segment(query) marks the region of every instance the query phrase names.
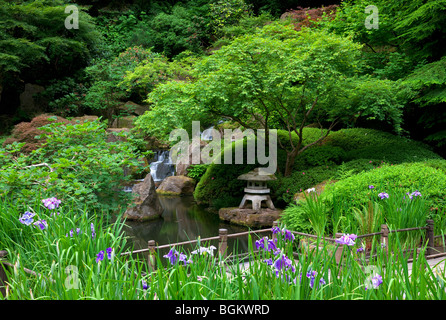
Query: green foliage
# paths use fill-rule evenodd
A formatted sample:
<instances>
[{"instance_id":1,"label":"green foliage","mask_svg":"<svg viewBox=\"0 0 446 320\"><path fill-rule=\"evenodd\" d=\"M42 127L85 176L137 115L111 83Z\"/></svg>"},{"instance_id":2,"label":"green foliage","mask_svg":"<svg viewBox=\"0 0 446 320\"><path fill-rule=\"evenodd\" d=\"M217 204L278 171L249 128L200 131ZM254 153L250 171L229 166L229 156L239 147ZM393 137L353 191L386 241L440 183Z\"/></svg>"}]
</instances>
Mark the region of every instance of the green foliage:
<instances>
[{"instance_id":1,"label":"green foliage","mask_svg":"<svg viewBox=\"0 0 446 320\"><path fill-rule=\"evenodd\" d=\"M152 47L155 52L159 52L170 58L174 57L184 51L189 51L201 53L209 41L208 29L206 25L208 22L205 16L205 10L206 6L202 8L188 8L178 4L172 8L171 14L162 12L147 20L139 23L131 40L137 38L139 43L141 43L147 47Z\"/></svg>"},{"instance_id":2,"label":"green foliage","mask_svg":"<svg viewBox=\"0 0 446 320\"><path fill-rule=\"evenodd\" d=\"M418 142L401 137L396 136L389 133L371 129L356 128L352 129L342 129L332 133L327 139L326 144L336 147L340 147L344 149L344 156L343 161L348 161L358 159L367 159L370 161L379 160L395 164L405 162L415 162L430 159L440 159L442 158L430 150L428 146Z\"/></svg>"},{"instance_id":3,"label":"green foliage","mask_svg":"<svg viewBox=\"0 0 446 320\"><path fill-rule=\"evenodd\" d=\"M398 164L406 162L417 162L429 160L425 164L437 168L443 168L444 164L441 157L431 151L423 144L384 132L371 129L355 128L332 131L322 145L315 145L308 149L297 158L291 175L286 177L283 174L286 162L286 154L284 150L279 149L277 153L278 172L276 174L277 180L269 182L274 203L278 207L284 207L293 202L296 195L325 181L334 180L341 180L391 164ZM249 171L248 167L242 170L243 165L212 164L209 170L210 175L205 174L197 186L196 196L202 203L211 203L220 197L227 197L238 198L239 202L244 194L236 188L243 188L242 182L233 190L226 188L225 182L236 179L238 175ZM320 130L315 128L305 128L303 132L304 146L318 139L321 134ZM288 133L283 130L278 130L278 137L287 137ZM284 149L289 148L285 142ZM297 140L297 136L293 134L293 138ZM246 154L246 144L243 150ZM236 184L237 180L229 182ZM228 201L228 203L234 203L235 201Z\"/></svg>"},{"instance_id":4,"label":"green foliage","mask_svg":"<svg viewBox=\"0 0 446 320\"><path fill-rule=\"evenodd\" d=\"M290 176L285 177L281 174L277 175L278 180L269 182L269 184L272 190L273 200L278 207L284 207L288 204L293 202L296 194L301 193L307 189L315 186L320 183L331 179L336 174L336 166L328 166L324 165L322 166L317 166L305 169L306 170L294 170Z\"/></svg>"},{"instance_id":5,"label":"green foliage","mask_svg":"<svg viewBox=\"0 0 446 320\"><path fill-rule=\"evenodd\" d=\"M116 56L127 49L129 47L141 44L130 44L130 39L135 31L140 19L145 19L146 15L142 12L139 19L138 15L133 10L129 10L120 12L114 11L106 11L104 10L95 20L98 29L101 33L103 40L103 54L105 58Z\"/></svg>"},{"instance_id":6,"label":"green foliage","mask_svg":"<svg viewBox=\"0 0 446 320\"><path fill-rule=\"evenodd\" d=\"M74 72L86 66L90 59L96 52L96 48L98 44L98 34L95 30L91 17L81 8L79 8L79 29L69 29L65 28L64 22L68 15L64 12L66 5L60 1L49 1L40 0L28 2L0 2L0 49L1 53L0 66L0 84L4 82L7 75L11 73L17 75L29 81L45 81L57 77L69 76Z\"/></svg>"},{"instance_id":7,"label":"green foliage","mask_svg":"<svg viewBox=\"0 0 446 320\"><path fill-rule=\"evenodd\" d=\"M246 181L238 180L237 177L252 170L256 167L256 164L247 164L247 154L246 149L247 145L246 140L241 141L239 140L230 146L233 152L232 159L234 159L235 149L237 144L243 144L243 164L224 164L223 157L225 151L223 150L220 156L222 160L220 164L213 163L209 165L206 171L196 186L194 193L194 198L198 203L207 204L216 208L235 206L239 204L244 194L244 189L246 185Z\"/></svg>"},{"instance_id":8,"label":"green foliage","mask_svg":"<svg viewBox=\"0 0 446 320\"><path fill-rule=\"evenodd\" d=\"M375 200L379 200L378 193L382 192L391 193L389 192L404 194L407 192L411 193L417 190L426 198L428 207L432 210L438 209L441 213L446 210L446 199L443 191L446 185L446 176L444 172L435 168L424 162L415 162L396 165L387 165L355 175L339 181L326 187L325 192L327 197L334 194L345 197L346 201L353 207L361 208L361 206L366 205L369 199ZM370 190L368 185L373 185L374 189Z\"/></svg>"},{"instance_id":9,"label":"green foliage","mask_svg":"<svg viewBox=\"0 0 446 320\"><path fill-rule=\"evenodd\" d=\"M269 13L265 12L257 16L251 15L246 15L242 16L238 22L234 25L230 25L223 27L220 31L221 36L214 42L212 46L217 48L221 46L230 44L233 39L247 34L251 34L255 33L257 28L261 28L272 21L273 21L273 17Z\"/></svg>"},{"instance_id":10,"label":"green foliage","mask_svg":"<svg viewBox=\"0 0 446 320\"><path fill-rule=\"evenodd\" d=\"M106 126L98 121L63 125L59 123L53 123L41 128L46 139L42 146L28 155L20 153L21 144L14 143L2 149L0 161L1 169L1 178L0 182L3 196L13 197L24 202L34 198L37 192L43 197L55 196L66 201L75 201L76 205L83 209L86 205L91 210L116 210L121 206L126 206L130 199L128 194L121 192L123 182L131 177L124 177L124 168L137 166L137 154L133 146L127 142L107 142Z\"/></svg>"},{"instance_id":11,"label":"green foliage","mask_svg":"<svg viewBox=\"0 0 446 320\"><path fill-rule=\"evenodd\" d=\"M136 46L127 49L116 57L110 60L104 59L97 61L86 69L87 76L91 79L91 83L85 96L83 103L85 107L95 111L102 112L110 121L113 115L119 115L118 106L131 99L138 103L144 98L141 95L142 87L137 85L130 88L120 85L121 82L128 72L132 72L142 61L149 61L157 59L158 55L141 47Z\"/></svg>"},{"instance_id":12,"label":"green foliage","mask_svg":"<svg viewBox=\"0 0 446 320\"><path fill-rule=\"evenodd\" d=\"M386 51L394 51L394 48L405 53L415 61L430 58L438 59L444 55L444 49L437 45L443 41L445 36L444 21L445 0L421 0L413 1L409 4L403 0L394 1L390 4L385 0L376 1L372 4L378 9L378 16L379 20L378 29L367 29L364 24L367 17L370 13L366 13L365 8L371 4L363 0L352 0L350 1L343 1L337 11L336 17L333 21L327 20L324 25L338 33L352 36L354 40L366 44L373 52Z\"/></svg>"},{"instance_id":13,"label":"green foliage","mask_svg":"<svg viewBox=\"0 0 446 320\"><path fill-rule=\"evenodd\" d=\"M215 1L212 1L209 6L210 27L214 34L220 37L222 33L222 29L228 26L235 25L244 17L249 16L250 6L243 0L219 0Z\"/></svg>"},{"instance_id":14,"label":"green foliage","mask_svg":"<svg viewBox=\"0 0 446 320\"><path fill-rule=\"evenodd\" d=\"M187 176L191 178L192 178L198 182L204 174L206 171L209 165L207 164L200 164L198 165L190 165L187 170Z\"/></svg>"},{"instance_id":15,"label":"green foliage","mask_svg":"<svg viewBox=\"0 0 446 320\"><path fill-rule=\"evenodd\" d=\"M425 132L424 140L433 145L439 148L443 147L446 143L446 132L444 129L446 122L446 112L444 106L446 102L446 57L443 57L441 60L426 64L418 68L405 78L403 83L413 90L412 102L419 108L417 113L421 113L417 123Z\"/></svg>"},{"instance_id":16,"label":"green foliage","mask_svg":"<svg viewBox=\"0 0 446 320\"><path fill-rule=\"evenodd\" d=\"M375 201L369 201L366 205L362 206L361 209L354 207L352 208L352 212L355 219L358 225L358 234L368 234L381 231L380 230L381 225L384 221L383 216L382 209L379 203Z\"/></svg>"},{"instance_id":17,"label":"green foliage","mask_svg":"<svg viewBox=\"0 0 446 320\"><path fill-rule=\"evenodd\" d=\"M71 77L67 77L60 79L52 79L49 84L42 93L35 95L35 99L38 101L47 102L46 112L64 117L82 115L85 110L83 106L84 98L87 92L85 73L81 72Z\"/></svg>"}]
</instances>

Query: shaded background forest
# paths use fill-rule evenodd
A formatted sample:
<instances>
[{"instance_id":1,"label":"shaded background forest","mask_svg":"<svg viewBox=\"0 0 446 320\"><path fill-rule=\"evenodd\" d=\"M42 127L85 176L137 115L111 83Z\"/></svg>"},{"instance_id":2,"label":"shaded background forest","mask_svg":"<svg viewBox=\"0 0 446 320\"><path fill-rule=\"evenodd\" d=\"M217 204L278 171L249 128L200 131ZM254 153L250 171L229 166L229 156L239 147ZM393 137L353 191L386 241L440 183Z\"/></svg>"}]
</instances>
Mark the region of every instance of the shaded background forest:
<instances>
[{"instance_id":1,"label":"shaded background forest","mask_svg":"<svg viewBox=\"0 0 446 320\"><path fill-rule=\"evenodd\" d=\"M146 77L142 83L122 84L122 79L135 70L140 62L162 57L166 62L187 57L208 55L238 36L254 32L256 28L277 20L291 19L297 29L302 26L317 27L320 20L335 33L351 37L355 41L364 45L361 60L362 72L378 78L405 82L412 90L412 95L403 112L403 135L430 144L438 154L445 156L446 134L445 126L446 78L446 60L442 44L445 39L446 1L413 0L408 6L404 1L374 1L380 11L379 30L367 30L364 26L364 1L304 1L252 0L130 1L74 1L80 8L80 29L66 29L63 22L69 14L64 12L67 3L60 1L1 1L0 3L0 112L1 134L6 136L16 123L30 120L39 113L47 112L66 117L93 114L102 116L110 121L130 112L119 107L127 101L144 106L147 95L156 85L169 77L164 65L154 65L156 76ZM358 126L391 131L390 127L378 121L354 123Z\"/></svg>"}]
</instances>

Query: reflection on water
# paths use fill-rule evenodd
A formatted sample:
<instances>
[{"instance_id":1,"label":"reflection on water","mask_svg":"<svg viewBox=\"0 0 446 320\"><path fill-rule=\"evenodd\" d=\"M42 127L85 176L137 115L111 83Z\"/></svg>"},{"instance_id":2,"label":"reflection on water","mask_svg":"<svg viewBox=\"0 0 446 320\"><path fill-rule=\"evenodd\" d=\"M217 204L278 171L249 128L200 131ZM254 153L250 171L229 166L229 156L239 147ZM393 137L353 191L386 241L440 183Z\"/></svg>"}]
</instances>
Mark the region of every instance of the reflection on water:
<instances>
[{"instance_id":1,"label":"reflection on water","mask_svg":"<svg viewBox=\"0 0 446 320\"><path fill-rule=\"evenodd\" d=\"M227 223L220 220L217 214L206 211L203 207L197 205L192 196L174 197L164 196L160 196L160 201L164 210L160 219L144 222L126 221L125 233L130 237L134 250L146 248L149 240L155 240L158 245L173 243L197 239L199 235L202 238L218 236L219 228L227 229L229 234L248 231L248 228ZM248 237L241 237L237 242L228 238L228 249L237 246L239 252L244 252L248 251ZM217 247L218 241L210 243Z\"/></svg>"}]
</instances>

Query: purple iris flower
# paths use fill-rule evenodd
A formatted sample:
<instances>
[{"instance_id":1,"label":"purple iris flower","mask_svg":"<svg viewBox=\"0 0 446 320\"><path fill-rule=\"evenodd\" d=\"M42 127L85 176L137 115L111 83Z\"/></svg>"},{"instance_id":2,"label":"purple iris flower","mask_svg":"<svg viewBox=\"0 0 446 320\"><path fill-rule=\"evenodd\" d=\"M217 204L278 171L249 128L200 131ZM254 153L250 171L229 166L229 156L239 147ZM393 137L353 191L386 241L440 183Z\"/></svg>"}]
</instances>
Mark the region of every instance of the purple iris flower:
<instances>
[{"instance_id":1,"label":"purple iris flower","mask_svg":"<svg viewBox=\"0 0 446 320\"><path fill-rule=\"evenodd\" d=\"M387 193L383 192L379 193L378 196L382 199L389 198L389 195Z\"/></svg>"},{"instance_id":2,"label":"purple iris flower","mask_svg":"<svg viewBox=\"0 0 446 320\"><path fill-rule=\"evenodd\" d=\"M268 252L273 251L274 255L278 253L278 249L276 243L273 239L268 239L268 237L263 237L263 238L256 241L255 244L257 249L261 248Z\"/></svg>"},{"instance_id":3,"label":"purple iris flower","mask_svg":"<svg viewBox=\"0 0 446 320\"><path fill-rule=\"evenodd\" d=\"M92 238L94 238L96 234L95 232L94 225L95 224L91 223L91 234Z\"/></svg>"},{"instance_id":4,"label":"purple iris flower","mask_svg":"<svg viewBox=\"0 0 446 320\"><path fill-rule=\"evenodd\" d=\"M274 234L281 233L284 237L285 240L294 241L295 237L293 233L290 231L286 229L281 229L278 227L273 227L272 229L272 233Z\"/></svg>"},{"instance_id":5,"label":"purple iris flower","mask_svg":"<svg viewBox=\"0 0 446 320\"><path fill-rule=\"evenodd\" d=\"M111 259L112 250L114 250L110 247L106 249L106 251L108 259Z\"/></svg>"},{"instance_id":6,"label":"purple iris flower","mask_svg":"<svg viewBox=\"0 0 446 320\"><path fill-rule=\"evenodd\" d=\"M96 262L102 261L104 258L104 252L102 249L97 255Z\"/></svg>"},{"instance_id":7,"label":"purple iris flower","mask_svg":"<svg viewBox=\"0 0 446 320\"><path fill-rule=\"evenodd\" d=\"M146 281L144 280L142 280L142 284L143 290L147 290L148 289L148 285Z\"/></svg>"},{"instance_id":8,"label":"purple iris flower","mask_svg":"<svg viewBox=\"0 0 446 320\"><path fill-rule=\"evenodd\" d=\"M33 223L33 218L35 215L35 213L30 212L26 211L19 219L20 222L26 225L31 225L29 224Z\"/></svg>"},{"instance_id":9,"label":"purple iris flower","mask_svg":"<svg viewBox=\"0 0 446 320\"><path fill-rule=\"evenodd\" d=\"M412 201L413 197L420 197L422 196L420 192L418 190L413 192L409 195L410 200L411 199Z\"/></svg>"},{"instance_id":10,"label":"purple iris flower","mask_svg":"<svg viewBox=\"0 0 446 320\"><path fill-rule=\"evenodd\" d=\"M47 209L52 210L59 207L61 200L58 199L54 197L50 198L44 199L42 201L44 205Z\"/></svg>"},{"instance_id":11,"label":"purple iris flower","mask_svg":"<svg viewBox=\"0 0 446 320\"><path fill-rule=\"evenodd\" d=\"M374 186L373 185L369 185L368 189L369 188L370 189L374 189Z\"/></svg>"},{"instance_id":12,"label":"purple iris flower","mask_svg":"<svg viewBox=\"0 0 446 320\"><path fill-rule=\"evenodd\" d=\"M306 275L308 279L309 277L310 279L310 287L313 288L315 279L317 275L317 271L315 271L309 270ZM326 284L325 280L322 278L321 277L318 283L323 285Z\"/></svg>"},{"instance_id":13,"label":"purple iris flower","mask_svg":"<svg viewBox=\"0 0 446 320\"><path fill-rule=\"evenodd\" d=\"M353 246L357 237L357 235L353 234L346 234L335 240L335 242L344 245Z\"/></svg>"},{"instance_id":14,"label":"purple iris flower","mask_svg":"<svg viewBox=\"0 0 446 320\"><path fill-rule=\"evenodd\" d=\"M272 233L275 234L279 233L281 230L279 227L273 227L272 229Z\"/></svg>"},{"instance_id":15,"label":"purple iris flower","mask_svg":"<svg viewBox=\"0 0 446 320\"><path fill-rule=\"evenodd\" d=\"M185 265L192 262L191 260L187 260L187 256L185 254L177 252L179 251L172 249L167 254L162 257L169 259L169 260L172 266L173 265L177 263L177 261L180 261L184 263L184 265Z\"/></svg>"},{"instance_id":16,"label":"purple iris flower","mask_svg":"<svg viewBox=\"0 0 446 320\"><path fill-rule=\"evenodd\" d=\"M33 223L33 224L37 226L42 230L44 230L48 225L46 221L44 220L39 220Z\"/></svg>"},{"instance_id":17,"label":"purple iris flower","mask_svg":"<svg viewBox=\"0 0 446 320\"><path fill-rule=\"evenodd\" d=\"M378 274L375 275L375 276L371 278L371 283L374 289L377 289L383 282L382 277ZM368 289L366 285L365 288L366 291Z\"/></svg>"},{"instance_id":18,"label":"purple iris flower","mask_svg":"<svg viewBox=\"0 0 446 320\"><path fill-rule=\"evenodd\" d=\"M281 255L274 263L274 267L276 268L276 274L277 276L279 272L283 270L285 271L290 270L293 272L295 272L295 268L292 264L292 260L290 259L285 255Z\"/></svg>"}]
</instances>

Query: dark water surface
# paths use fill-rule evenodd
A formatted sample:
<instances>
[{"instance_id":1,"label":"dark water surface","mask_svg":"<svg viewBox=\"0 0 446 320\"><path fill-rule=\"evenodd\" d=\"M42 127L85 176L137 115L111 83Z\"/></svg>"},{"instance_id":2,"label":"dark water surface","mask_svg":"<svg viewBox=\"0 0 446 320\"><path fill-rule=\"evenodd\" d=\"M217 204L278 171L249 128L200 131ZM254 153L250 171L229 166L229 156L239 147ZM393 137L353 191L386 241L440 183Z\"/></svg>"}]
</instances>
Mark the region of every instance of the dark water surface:
<instances>
[{"instance_id":1,"label":"dark water surface","mask_svg":"<svg viewBox=\"0 0 446 320\"><path fill-rule=\"evenodd\" d=\"M161 218L151 221L144 222L126 221L125 233L130 237L129 241L129 245L133 245L134 250L148 248L148 240L155 240L157 245L161 245L197 239L199 237L204 238L218 236L220 228L227 229L229 234L242 232L250 230L248 228L227 223L219 219L218 214L207 211L205 208L196 204L192 196L173 197L169 196L160 196L160 201L164 211ZM228 238L228 250L237 248L237 252L248 252L248 236L243 236L237 241ZM213 241L211 244L218 248L218 241Z\"/></svg>"}]
</instances>

